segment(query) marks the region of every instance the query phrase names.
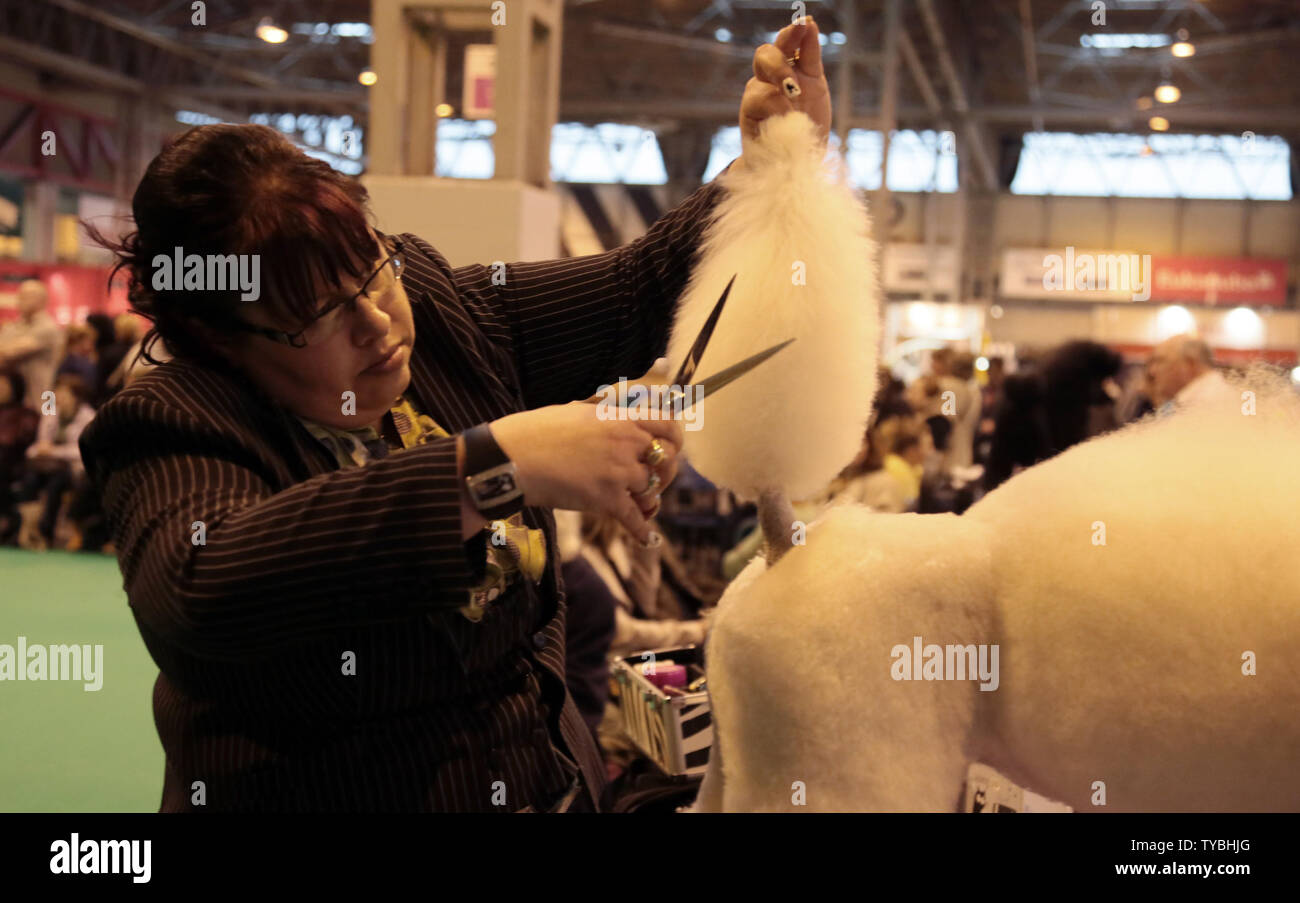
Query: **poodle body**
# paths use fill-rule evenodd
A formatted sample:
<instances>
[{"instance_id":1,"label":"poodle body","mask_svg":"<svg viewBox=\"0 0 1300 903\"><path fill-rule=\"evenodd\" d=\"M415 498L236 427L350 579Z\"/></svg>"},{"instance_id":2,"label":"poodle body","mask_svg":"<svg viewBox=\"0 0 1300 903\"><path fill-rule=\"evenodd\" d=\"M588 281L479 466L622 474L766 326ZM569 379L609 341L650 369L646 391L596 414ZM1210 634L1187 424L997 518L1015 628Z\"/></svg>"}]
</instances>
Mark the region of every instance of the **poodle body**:
<instances>
[{"instance_id":1,"label":"poodle body","mask_svg":"<svg viewBox=\"0 0 1300 903\"><path fill-rule=\"evenodd\" d=\"M1287 386L1258 379L1242 386L1243 404L1185 410L1084 443L1013 478L962 515L892 515L855 507L832 508L809 528L807 540L770 568L759 558L742 574L721 601L707 648L717 750L696 808L732 811L956 811L969 764L987 763L1018 784L1080 811L1300 811L1300 783L1293 765L1300 738L1300 561L1295 548L1300 479L1293 462L1300 440L1300 404ZM896 650L917 638L927 644L998 647L999 676L991 691L974 679L899 680Z\"/></svg>"}]
</instances>

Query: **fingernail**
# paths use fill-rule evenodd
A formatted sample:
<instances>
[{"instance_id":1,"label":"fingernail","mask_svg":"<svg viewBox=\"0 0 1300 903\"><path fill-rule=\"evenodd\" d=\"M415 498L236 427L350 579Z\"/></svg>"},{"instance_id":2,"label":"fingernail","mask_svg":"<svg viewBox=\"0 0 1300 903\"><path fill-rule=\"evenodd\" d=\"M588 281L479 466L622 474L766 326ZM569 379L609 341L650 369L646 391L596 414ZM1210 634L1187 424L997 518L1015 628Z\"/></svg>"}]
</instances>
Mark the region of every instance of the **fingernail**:
<instances>
[{"instance_id":1,"label":"fingernail","mask_svg":"<svg viewBox=\"0 0 1300 903\"><path fill-rule=\"evenodd\" d=\"M651 531L646 541L641 542L641 547L644 549L651 549L658 548L662 542L662 537L659 533Z\"/></svg>"},{"instance_id":2,"label":"fingernail","mask_svg":"<svg viewBox=\"0 0 1300 903\"><path fill-rule=\"evenodd\" d=\"M802 93L800 88L794 78L787 77L783 80L782 85L788 97L793 98L799 97Z\"/></svg>"}]
</instances>

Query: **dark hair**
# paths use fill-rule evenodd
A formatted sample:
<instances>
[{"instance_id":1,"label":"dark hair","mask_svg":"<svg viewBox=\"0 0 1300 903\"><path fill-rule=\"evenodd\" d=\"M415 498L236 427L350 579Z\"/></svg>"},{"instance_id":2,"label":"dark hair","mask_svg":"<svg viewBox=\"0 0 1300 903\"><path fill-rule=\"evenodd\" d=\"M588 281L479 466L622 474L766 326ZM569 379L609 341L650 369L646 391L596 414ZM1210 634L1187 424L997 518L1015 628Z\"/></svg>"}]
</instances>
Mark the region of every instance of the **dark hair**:
<instances>
[{"instance_id":1,"label":"dark hair","mask_svg":"<svg viewBox=\"0 0 1300 903\"><path fill-rule=\"evenodd\" d=\"M73 393L79 405L88 403L91 399L91 391L84 379L72 372L65 372L57 376L54 385L56 391L59 386L66 385Z\"/></svg>"},{"instance_id":2,"label":"dark hair","mask_svg":"<svg viewBox=\"0 0 1300 903\"><path fill-rule=\"evenodd\" d=\"M1089 407L1097 405L1111 406L1112 402L1103 389L1104 381L1118 376L1123 362L1120 354L1101 344L1086 340L1076 340L1062 344L1050 352L1042 366L1044 385L1044 402L1055 453L1089 438Z\"/></svg>"},{"instance_id":3,"label":"dark hair","mask_svg":"<svg viewBox=\"0 0 1300 903\"><path fill-rule=\"evenodd\" d=\"M86 322L96 333L95 349L101 352L116 341L115 334L114 321L112 317L104 313L96 312L87 315Z\"/></svg>"},{"instance_id":4,"label":"dark hair","mask_svg":"<svg viewBox=\"0 0 1300 903\"><path fill-rule=\"evenodd\" d=\"M11 387L12 398L11 403L20 405L25 404L26 392L26 379L18 369L11 366L0 368L0 378L8 381Z\"/></svg>"},{"instance_id":5,"label":"dark hair","mask_svg":"<svg viewBox=\"0 0 1300 903\"><path fill-rule=\"evenodd\" d=\"M187 255L260 254L261 301L284 323L305 325L320 306L316 291L321 284L338 289L348 276L359 280L373 261L377 248L368 227L368 195L361 183L304 154L280 133L267 126L218 124L193 127L177 137L151 162L132 199L135 230L119 241L110 240L86 223L89 236L118 257L109 281L121 269L129 274L128 296L132 310L154 323L142 342L143 356L151 363L159 363L148 352L159 337L172 355L208 359L214 357L198 325L219 332L231 332L235 308L240 304L238 291L162 291L152 288L155 256L172 256L177 246Z\"/></svg>"},{"instance_id":6,"label":"dark hair","mask_svg":"<svg viewBox=\"0 0 1300 903\"><path fill-rule=\"evenodd\" d=\"M964 381L973 380L974 374L975 355L967 351L955 352L949 359L949 367L950 373L954 378Z\"/></svg>"}]
</instances>

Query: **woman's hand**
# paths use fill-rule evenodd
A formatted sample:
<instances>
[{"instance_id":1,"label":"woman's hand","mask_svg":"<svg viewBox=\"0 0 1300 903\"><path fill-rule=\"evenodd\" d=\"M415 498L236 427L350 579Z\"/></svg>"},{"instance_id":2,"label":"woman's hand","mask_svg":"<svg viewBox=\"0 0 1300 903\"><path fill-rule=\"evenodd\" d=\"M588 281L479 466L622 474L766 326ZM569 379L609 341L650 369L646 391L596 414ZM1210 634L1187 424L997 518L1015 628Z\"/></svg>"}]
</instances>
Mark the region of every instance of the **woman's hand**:
<instances>
[{"instance_id":1,"label":"woman's hand","mask_svg":"<svg viewBox=\"0 0 1300 903\"><path fill-rule=\"evenodd\" d=\"M830 91L822 67L818 29L811 16L805 16L800 24L788 25L778 33L774 44L762 44L755 52L753 66L755 75L747 83L741 103L739 119L743 149L758 136L759 127L763 120L797 110L805 112L817 126L824 142L828 137L831 125ZM787 90L786 79L791 79L798 90L797 97ZM794 57L796 49L800 52L798 61L792 66L787 60Z\"/></svg>"},{"instance_id":2,"label":"woman's hand","mask_svg":"<svg viewBox=\"0 0 1300 903\"><path fill-rule=\"evenodd\" d=\"M678 454L683 440L682 424L673 420L628 420L600 419L600 406L582 401L563 405L555 405L509 415L491 423L492 434L503 451L515 463L517 479L527 505L582 511L612 516L642 543L650 540L649 519L658 509L658 495L676 475ZM653 469L646 462L646 455L653 439L660 439L666 455ZM644 494L653 470L661 480L652 492Z\"/></svg>"}]
</instances>

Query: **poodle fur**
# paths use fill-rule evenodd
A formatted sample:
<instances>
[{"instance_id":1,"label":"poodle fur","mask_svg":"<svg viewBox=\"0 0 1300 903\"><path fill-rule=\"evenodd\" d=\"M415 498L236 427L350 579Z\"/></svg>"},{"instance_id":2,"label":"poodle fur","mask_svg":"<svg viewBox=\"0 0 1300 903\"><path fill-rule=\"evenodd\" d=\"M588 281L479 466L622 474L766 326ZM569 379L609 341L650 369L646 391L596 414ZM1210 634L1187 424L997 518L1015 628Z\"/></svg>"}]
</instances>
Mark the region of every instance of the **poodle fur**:
<instances>
[{"instance_id":1,"label":"poodle fur","mask_svg":"<svg viewBox=\"0 0 1300 903\"><path fill-rule=\"evenodd\" d=\"M760 135L746 151L745 168L722 175L727 191L702 242L700 259L680 304L669 344L669 360L681 362L731 276L736 281L696 375L698 380L791 337L795 342L715 395L702 399L702 429L686 433L685 452L701 475L749 500L768 489L780 489L796 500L822 489L858 452L875 387L878 338L877 285L867 212L847 181L846 169L838 156L824 154L811 119L799 111L764 121Z\"/></svg>"},{"instance_id":2,"label":"poodle fur","mask_svg":"<svg viewBox=\"0 0 1300 903\"><path fill-rule=\"evenodd\" d=\"M1283 380L1257 373L1240 384L1242 403L1188 408L1081 444L1014 477L962 515L886 515L855 507L832 508L810 527L807 542L770 567L759 558L739 577L721 601L708 644L710 691L715 718L715 756L695 808L701 811L955 811L969 762L985 762L1022 786L1083 811L1300 811L1294 759L1300 740L1300 563L1294 548L1300 480L1294 461L1300 442L1300 401ZM994 692L982 692L975 680L895 681L890 649L918 635L927 643L998 644L1001 682ZM794 805L794 782L803 782L807 805ZM1252 654L1258 673L1244 673Z\"/></svg>"}]
</instances>

